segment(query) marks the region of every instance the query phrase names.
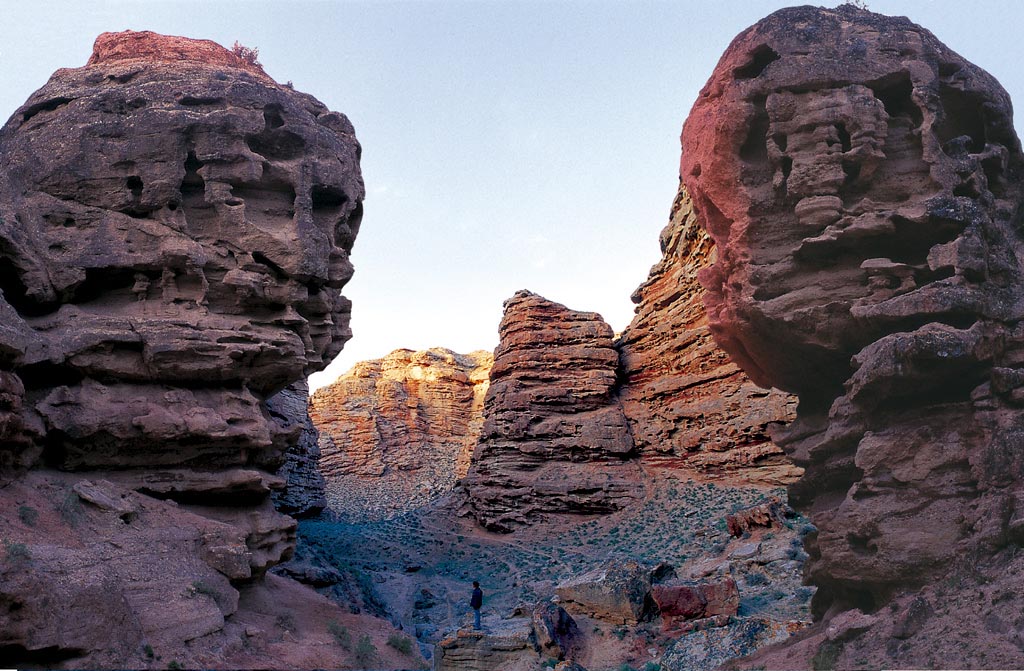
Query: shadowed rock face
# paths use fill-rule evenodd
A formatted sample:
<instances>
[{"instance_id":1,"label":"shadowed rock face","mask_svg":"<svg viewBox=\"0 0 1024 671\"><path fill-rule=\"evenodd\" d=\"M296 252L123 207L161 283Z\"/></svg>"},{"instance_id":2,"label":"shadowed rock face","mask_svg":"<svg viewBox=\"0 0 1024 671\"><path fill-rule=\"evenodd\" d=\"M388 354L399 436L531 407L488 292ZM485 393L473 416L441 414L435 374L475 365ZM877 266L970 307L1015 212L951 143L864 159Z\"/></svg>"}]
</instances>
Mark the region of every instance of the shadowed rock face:
<instances>
[{"instance_id":1,"label":"shadowed rock face","mask_svg":"<svg viewBox=\"0 0 1024 671\"><path fill-rule=\"evenodd\" d=\"M261 69L211 42L132 32L102 35L87 67L57 71L0 129L0 518L0 535L30 560L0 567L0 602L13 605L0 614L0 652L14 663L141 667L143 645L189 666L230 664L241 631L233 621L242 584L259 584L267 568L289 557L294 549L296 521L274 511L269 493L285 483L272 473L307 428L304 377L328 364L349 337L349 302L338 293L353 273L348 257L361 217L362 186L358 145L349 121L309 96L275 84ZM68 636L65 622L100 622L96 630ZM315 494L281 504L292 510L315 507ZM49 618L60 603L61 621Z\"/></svg>"},{"instance_id":2,"label":"shadowed rock face","mask_svg":"<svg viewBox=\"0 0 1024 671\"><path fill-rule=\"evenodd\" d=\"M618 354L612 343L612 329L595 313L577 312L527 291L519 291L506 302L484 407L484 426L465 482L478 521L491 530L508 531L551 514L592 514L617 510L642 495L640 472L627 422L615 395Z\"/></svg>"},{"instance_id":3,"label":"shadowed rock face","mask_svg":"<svg viewBox=\"0 0 1024 671\"><path fill-rule=\"evenodd\" d=\"M46 435L47 460L66 468L143 465L274 463L292 434L267 415L262 400L328 363L347 340L350 305L337 291L353 274L348 255L360 222L363 188L358 166L359 147L349 121L308 96L277 85L265 75L201 59L207 44L171 63L109 49L116 37L102 37L89 67L59 71L16 112L0 134L3 174L0 184L0 286L6 300L9 357L35 415L23 422ZM132 34L123 39L160 51L165 40L189 40ZM35 453L12 458L8 449L5 461L31 465Z\"/></svg>"},{"instance_id":4,"label":"shadowed rock face","mask_svg":"<svg viewBox=\"0 0 1024 671\"><path fill-rule=\"evenodd\" d=\"M861 652L875 664L914 663L938 653L946 666L1020 665L1020 648L1007 632L983 625L995 612L972 588L1018 574L1012 560L1024 515L1021 402L1024 377L1020 216L1022 160L1007 95L995 80L904 18L885 17L844 5L834 10L803 7L779 11L739 35L723 56L684 126L681 176L718 251L717 260L701 276L712 333L753 381L799 394L798 420L777 441L806 473L791 490L791 502L810 513L821 532L809 542L809 580L818 587L814 611L840 629L828 635L849 665ZM893 629L915 588L938 610L910 635ZM939 579L971 566L955 592L939 597ZM944 642L941 632L952 623L975 638L969 645ZM1015 596L994 610L1018 611ZM856 607L869 614L864 617L836 613Z\"/></svg>"}]
</instances>

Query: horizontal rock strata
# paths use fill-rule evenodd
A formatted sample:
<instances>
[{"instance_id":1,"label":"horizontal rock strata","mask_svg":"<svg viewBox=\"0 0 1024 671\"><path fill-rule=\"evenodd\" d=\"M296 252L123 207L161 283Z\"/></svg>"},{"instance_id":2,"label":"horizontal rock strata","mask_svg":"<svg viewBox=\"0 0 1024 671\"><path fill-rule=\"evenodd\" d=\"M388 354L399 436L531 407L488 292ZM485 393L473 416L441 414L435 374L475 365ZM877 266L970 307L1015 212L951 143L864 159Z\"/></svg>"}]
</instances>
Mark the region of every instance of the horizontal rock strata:
<instances>
[{"instance_id":1,"label":"horizontal rock strata","mask_svg":"<svg viewBox=\"0 0 1024 671\"><path fill-rule=\"evenodd\" d=\"M493 530L509 531L552 514L592 514L613 511L637 499L643 492L634 444L616 394L618 354L612 344L612 329L595 313L577 312L525 290L507 299L484 408L484 427L465 482L471 506L481 524Z\"/></svg>"},{"instance_id":2,"label":"horizontal rock strata","mask_svg":"<svg viewBox=\"0 0 1024 671\"><path fill-rule=\"evenodd\" d=\"M791 421L795 415L795 397L776 390L767 390L755 385L714 341L709 330L697 272L714 261L715 247L709 235L701 228L685 188L681 187L672 209L671 221L660 234L663 257L651 270L649 277L635 292L636 316L615 343L621 354L622 383L620 399L642 460L692 472L698 479L727 473L746 482L777 485L790 482L800 473L769 436L770 424Z\"/></svg>"},{"instance_id":3,"label":"horizontal rock strata","mask_svg":"<svg viewBox=\"0 0 1024 671\"><path fill-rule=\"evenodd\" d=\"M493 358L490 352L457 353L436 347L425 351L396 350L382 359L360 362L330 385L316 391L309 402L311 417L320 434L320 468L328 483L328 495L332 509L371 516L387 515L420 505L452 490L457 479L465 475L483 423L483 405Z\"/></svg>"},{"instance_id":4,"label":"horizontal rock strata","mask_svg":"<svg viewBox=\"0 0 1024 671\"><path fill-rule=\"evenodd\" d=\"M290 557L294 548L296 521L273 510L269 494L288 483L275 472L306 431L303 378L329 363L349 337L349 302L338 293L353 273L348 257L361 217L360 148L348 120L311 97L275 83L256 63L208 41L130 32L101 35L86 67L59 70L0 129L0 505L0 531L9 561L0 565L0 603L0 655L9 666L144 667L146 648L186 666L229 666L243 643L233 618L243 584L259 586L267 568ZM271 654L270 664L288 664Z\"/></svg>"}]
</instances>

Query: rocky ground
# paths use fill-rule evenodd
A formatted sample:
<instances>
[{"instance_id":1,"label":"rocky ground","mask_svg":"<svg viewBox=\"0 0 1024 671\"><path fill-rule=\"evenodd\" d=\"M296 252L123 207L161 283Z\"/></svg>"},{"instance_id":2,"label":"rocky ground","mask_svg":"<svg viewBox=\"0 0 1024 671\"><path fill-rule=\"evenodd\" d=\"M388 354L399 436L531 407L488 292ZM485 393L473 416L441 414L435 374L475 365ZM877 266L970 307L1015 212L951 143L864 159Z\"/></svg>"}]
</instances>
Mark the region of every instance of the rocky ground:
<instances>
[{"instance_id":1,"label":"rocky ground","mask_svg":"<svg viewBox=\"0 0 1024 671\"><path fill-rule=\"evenodd\" d=\"M808 607L812 589L801 586L802 536L814 529L795 513L730 533L726 516L784 496L784 490L736 486L727 481L698 483L667 471L651 470L647 498L617 513L525 529L512 534L494 534L481 529L470 517L459 516L462 494L458 491L434 504L388 519L355 523L333 520L330 513L300 523L296 570L300 580L320 585L319 590L356 610L385 616L399 628L416 636L425 657L442 656L437 668L456 669L513 668L512 663L531 669L564 656L592 671L632 668L707 669L803 627L810 618ZM679 582L690 585L735 583L737 593L731 616L672 620L664 603L661 616L645 611L635 617L596 603L584 592L589 579L609 567L629 567L633 561L650 575L658 565L673 565ZM554 599L570 614L576 629L571 641L545 648L532 623L536 607ZM469 631L472 615L467 602L472 580L479 580L486 594L482 636Z\"/></svg>"}]
</instances>

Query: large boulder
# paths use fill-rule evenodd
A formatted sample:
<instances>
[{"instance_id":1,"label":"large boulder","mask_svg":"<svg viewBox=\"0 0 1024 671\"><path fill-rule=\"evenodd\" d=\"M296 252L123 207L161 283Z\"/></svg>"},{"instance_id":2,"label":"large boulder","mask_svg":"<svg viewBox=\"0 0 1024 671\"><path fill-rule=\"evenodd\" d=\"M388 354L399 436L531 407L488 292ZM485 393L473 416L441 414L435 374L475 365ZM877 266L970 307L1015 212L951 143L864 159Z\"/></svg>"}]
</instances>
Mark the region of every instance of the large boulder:
<instances>
[{"instance_id":1,"label":"large boulder","mask_svg":"<svg viewBox=\"0 0 1024 671\"><path fill-rule=\"evenodd\" d=\"M737 36L723 56L683 126L681 176L700 220L716 244L716 263L700 273L711 330L717 341L756 383L796 393L800 400L797 420L774 439L806 473L789 491L794 507L809 514L820 532L808 536L807 580L818 588L812 605L821 625L802 640L823 634L842 613L875 613L838 639L823 639L838 667L920 665L932 658L955 667L1021 666L1023 653L1010 629L985 625L1023 605L1016 584L1019 519L1024 518L1024 424L1021 420L1024 326L1021 223L1022 157L1008 96L994 79L905 18L880 16L847 4L834 9L803 7L780 10ZM887 644L901 610L919 592L942 607L908 638ZM977 597L992 587L1007 598L996 606Z\"/></svg>"}]
</instances>

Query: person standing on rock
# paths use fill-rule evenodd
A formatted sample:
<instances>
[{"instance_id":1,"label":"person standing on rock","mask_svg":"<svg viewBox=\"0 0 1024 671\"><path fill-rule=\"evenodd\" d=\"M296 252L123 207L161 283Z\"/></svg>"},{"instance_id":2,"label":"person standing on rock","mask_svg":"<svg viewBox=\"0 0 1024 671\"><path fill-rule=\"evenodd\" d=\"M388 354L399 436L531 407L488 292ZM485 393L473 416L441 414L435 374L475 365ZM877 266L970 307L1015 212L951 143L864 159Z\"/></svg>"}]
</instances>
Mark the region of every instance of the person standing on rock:
<instances>
[{"instance_id":1,"label":"person standing on rock","mask_svg":"<svg viewBox=\"0 0 1024 671\"><path fill-rule=\"evenodd\" d=\"M481 630L481 615L480 610L482 606L483 594L478 581L473 581L473 589L470 604L474 612L474 630Z\"/></svg>"}]
</instances>

